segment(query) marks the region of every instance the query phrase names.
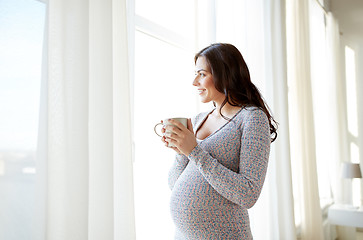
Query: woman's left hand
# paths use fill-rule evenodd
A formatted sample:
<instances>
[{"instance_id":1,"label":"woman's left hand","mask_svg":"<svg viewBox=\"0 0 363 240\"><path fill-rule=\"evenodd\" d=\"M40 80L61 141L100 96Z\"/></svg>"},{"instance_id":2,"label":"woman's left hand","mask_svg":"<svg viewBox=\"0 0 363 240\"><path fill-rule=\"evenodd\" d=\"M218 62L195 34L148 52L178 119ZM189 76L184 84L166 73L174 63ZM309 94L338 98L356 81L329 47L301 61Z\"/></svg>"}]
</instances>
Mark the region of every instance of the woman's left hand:
<instances>
[{"instance_id":1,"label":"woman's left hand","mask_svg":"<svg viewBox=\"0 0 363 240\"><path fill-rule=\"evenodd\" d=\"M193 130L192 126L191 119L188 119L187 124L187 128L177 120L169 119L169 123L174 125L176 126L168 125L164 128L169 131L171 132L165 135L165 141L166 141L173 144L177 150L186 156L188 156L197 145L197 143Z\"/></svg>"}]
</instances>

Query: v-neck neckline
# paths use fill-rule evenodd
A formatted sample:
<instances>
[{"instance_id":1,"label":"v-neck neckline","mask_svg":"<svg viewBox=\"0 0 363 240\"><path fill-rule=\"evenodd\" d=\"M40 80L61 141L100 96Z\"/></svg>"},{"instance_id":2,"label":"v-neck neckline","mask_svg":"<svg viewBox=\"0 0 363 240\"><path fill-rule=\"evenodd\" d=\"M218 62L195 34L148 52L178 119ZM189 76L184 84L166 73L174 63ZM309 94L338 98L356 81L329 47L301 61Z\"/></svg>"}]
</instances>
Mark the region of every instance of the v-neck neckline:
<instances>
[{"instance_id":1,"label":"v-neck neckline","mask_svg":"<svg viewBox=\"0 0 363 240\"><path fill-rule=\"evenodd\" d=\"M205 122L209 116L216 108L212 109L209 113L206 114L200 123L197 127L195 131L195 136L198 142L200 142L204 141L212 136L218 132L222 129L228 124L242 111L243 107L240 107L242 108L238 110L230 120L225 123L215 131L213 132L203 139L198 139L196 136L196 135L198 131Z\"/></svg>"}]
</instances>

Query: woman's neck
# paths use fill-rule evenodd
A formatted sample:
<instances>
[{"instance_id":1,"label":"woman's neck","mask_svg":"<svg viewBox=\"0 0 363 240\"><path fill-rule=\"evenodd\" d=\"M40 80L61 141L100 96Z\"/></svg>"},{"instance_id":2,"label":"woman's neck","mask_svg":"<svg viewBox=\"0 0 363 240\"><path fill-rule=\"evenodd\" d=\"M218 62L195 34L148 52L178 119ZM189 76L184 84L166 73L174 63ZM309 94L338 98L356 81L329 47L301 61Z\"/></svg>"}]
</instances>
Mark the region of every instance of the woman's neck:
<instances>
[{"instance_id":1,"label":"woman's neck","mask_svg":"<svg viewBox=\"0 0 363 240\"><path fill-rule=\"evenodd\" d=\"M212 113L217 117L222 117L224 116L230 118L234 116L241 108L242 107L234 106L231 105L227 102L224 106L223 104L223 107L221 103L217 103L215 102L216 109L217 110ZM222 116L221 114L222 112Z\"/></svg>"}]
</instances>

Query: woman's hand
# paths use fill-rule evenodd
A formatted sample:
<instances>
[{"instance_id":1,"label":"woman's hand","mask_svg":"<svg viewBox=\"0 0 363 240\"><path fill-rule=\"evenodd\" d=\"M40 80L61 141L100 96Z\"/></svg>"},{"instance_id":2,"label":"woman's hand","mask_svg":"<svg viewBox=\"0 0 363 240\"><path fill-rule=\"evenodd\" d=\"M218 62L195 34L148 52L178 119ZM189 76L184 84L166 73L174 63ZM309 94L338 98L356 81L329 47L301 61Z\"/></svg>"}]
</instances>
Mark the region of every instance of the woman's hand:
<instances>
[{"instance_id":1,"label":"woman's hand","mask_svg":"<svg viewBox=\"0 0 363 240\"><path fill-rule=\"evenodd\" d=\"M197 143L196 138L195 138L192 126L191 119L188 119L187 124L187 128L177 120L169 119L171 120L168 120L169 123L175 125L175 126L170 125L166 125L164 129L162 131L168 130L169 132L165 134L165 135L162 140L167 143L171 143L176 147L170 147L180 154L185 154L183 155L188 156L197 145Z\"/></svg>"},{"instance_id":2,"label":"woman's hand","mask_svg":"<svg viewBox=\"0 0 363 240\"><path fill-rule=\"evenodd\" d=\"M161 140L164 144L165 146L171 148L177 152L179 154L183 154L175 147L169 147L169 143L166 141L165 131L166 132L165 126L163 126L161 130L162 134L164 135L161 139ZM161 122L162 123L163 123L162 119Z\"/></svg>"}]
</instances>

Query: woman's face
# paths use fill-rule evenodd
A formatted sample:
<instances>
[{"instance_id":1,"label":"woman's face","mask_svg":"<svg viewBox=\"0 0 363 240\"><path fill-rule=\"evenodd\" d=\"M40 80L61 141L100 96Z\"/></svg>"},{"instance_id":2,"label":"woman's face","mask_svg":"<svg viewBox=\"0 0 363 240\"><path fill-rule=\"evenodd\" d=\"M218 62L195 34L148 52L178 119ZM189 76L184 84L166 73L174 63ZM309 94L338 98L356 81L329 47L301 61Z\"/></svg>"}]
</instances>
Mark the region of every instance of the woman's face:
<instances>
[{"instance_id":1,"label":"woman's face","mask_svg":"<svg viewBox=\"0 0 363 240\"><path fill-rule=\"evenodd\" d=\"M196 76L193 82L193 85L197 87L199 96L201 97L201 102L206 103L212 101L216 102L217 103L222 103L225 98L224 94L218 91L215 87L213 80L213 76L210 71L210 69L206 60L205 57L202 56L197 59L195 67L195 72Z\"/></svg>"}]
</instances>

